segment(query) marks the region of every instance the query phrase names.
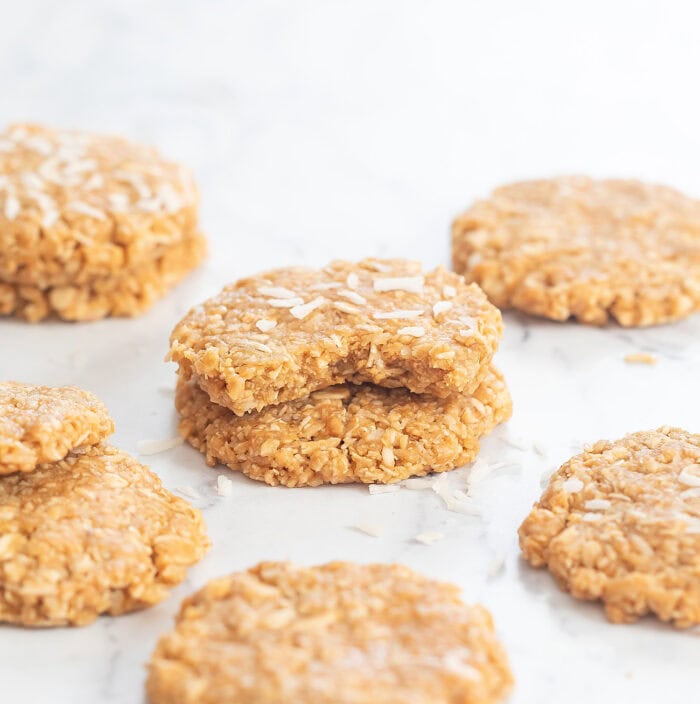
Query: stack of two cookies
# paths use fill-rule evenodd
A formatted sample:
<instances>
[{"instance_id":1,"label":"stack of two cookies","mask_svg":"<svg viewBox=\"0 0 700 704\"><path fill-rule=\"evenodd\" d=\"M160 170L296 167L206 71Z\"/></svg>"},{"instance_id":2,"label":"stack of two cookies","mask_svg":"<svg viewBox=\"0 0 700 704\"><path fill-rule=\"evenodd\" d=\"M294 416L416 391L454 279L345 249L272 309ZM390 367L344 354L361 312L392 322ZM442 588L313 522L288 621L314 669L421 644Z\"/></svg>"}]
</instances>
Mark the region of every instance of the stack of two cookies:
<instances>
[{"instance_id":1,"label":"stack of two cookies","mask_svg":"<svg viewBox=\"0 0 700 704\"><path fill-rule=\"evenodd\" d=\"M0 134L0 315L13 314L34 322L52 315L68 320L89 320L112 315L133 315L140 313L202 261L206 246L197 224L197 195L190 174L179 165L166 161L154 150L120 138L57 130L31 125L17 125Z\"/></svg>"},{"instance_id":2,"label":"stack of two cookies","mask_svg":"<svg viewBox=\"0 0 700 704\"><path fill-rule=\"evenodd\" d=\"M455 468L476 458L480 438L511 415L511 401L502 377L491 363L502 333L501 315L476 284L467 284L461 276L440 268L425 274L418 263L402 260L365 260L359 263L335 262L322 269L291 268L272 271L230 284L218 295L190 311L172 332L170 358L180 365L176 400L182 436L206 455L209 464L221 463L271 485L304 486L346 482L385 483Z\"/></svg>"},{"instance_id":3,"label":"stack of two cookies","mask_svg":"<svg viewBox=\"0 0 700 704\"><path fill-rule=\"evenodd\" d=\"M49 387L3 381L0 385L0 621L33 626L84 625L103 613L120 614L153 604L165 597L169 587L184 579L186 568L201 558L209 544L200 513L165 489L155 474L125 453L103 442L115 429L105 406L94 395L74 387Z\"/></svg>"}]
</instances>

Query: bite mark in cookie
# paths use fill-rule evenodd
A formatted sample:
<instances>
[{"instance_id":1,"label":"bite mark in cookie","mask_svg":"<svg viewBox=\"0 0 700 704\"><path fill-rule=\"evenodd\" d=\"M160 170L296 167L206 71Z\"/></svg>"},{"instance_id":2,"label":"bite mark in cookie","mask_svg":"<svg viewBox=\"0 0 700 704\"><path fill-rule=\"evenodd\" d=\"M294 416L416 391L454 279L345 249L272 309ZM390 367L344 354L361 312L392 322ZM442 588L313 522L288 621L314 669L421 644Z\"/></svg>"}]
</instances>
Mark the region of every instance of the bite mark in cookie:
<instances>
[{"instance_id":1,"label":"bite mark in cookie","mask_svg":"<svg viewBox=\"0 0 700 704\"><path fill-rule=\"evenodd\" d=\"M416 393L427 393L443 398L455 393L472 393L484 376L502 333L501 316L476 285L467 285L461 277L440 268L425 274L418 263L402 260L365 260L357 264L337 261L320 270L300 268L279 269L237 282L194 309L177 325L171 336L170 358L178 363L184 378L195 377L214 403L227 407L239 415L273 404L304 398L314 391L345 382L378 384L387 387L405 387Z\"/></svg>"}]
</instances>

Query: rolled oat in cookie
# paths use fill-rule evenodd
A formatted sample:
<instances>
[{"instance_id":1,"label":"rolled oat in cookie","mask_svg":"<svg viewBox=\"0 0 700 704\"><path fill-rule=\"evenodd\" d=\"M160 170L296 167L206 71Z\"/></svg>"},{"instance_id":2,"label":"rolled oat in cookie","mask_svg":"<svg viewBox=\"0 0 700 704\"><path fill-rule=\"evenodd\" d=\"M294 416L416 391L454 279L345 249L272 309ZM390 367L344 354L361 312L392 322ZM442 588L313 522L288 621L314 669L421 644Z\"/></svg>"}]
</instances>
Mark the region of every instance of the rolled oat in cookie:
<instances>
[{"instance_id":1,"label":"rolled oat in cookie","mask_svg":"<svg viewBox=\"0 0 700 704\"><path fill-rule=\"evenodd\" d=\"M40 464L59 461L75 448L97 444L114 432L114 424L104 404L91 393L75 387L52 387L13 382L0 382L0 475L16 472L30 472Z\"/></svg>"},{"instance_id":2,"label":"rolled oat in cookie","mask_svg":"<svg viewBox=\"0 0 700 704\"><path fill-rule=\"evenodd\" d=\"M700 202L671 188L628 180L599 180L578 176L517 183L498 188L486 200L479 201L454 221L452 235L454 268L469 280L478 283L499 308L510 307L556 320L575 318L584 323L599 325L613 320L624 326L654 325L682 318L700 308Z\"/></svg>"},{"instance_id":3,"label":"rolled oat in cookie","mask_svg":"<svg viewBox=\"0 0 700 704\"><path fill-rule=\"evenodd\" d=\"M482 607L463 604L458 587L428 579L401 565L334 563L308 568L270 561L247 571L214 580L183 602L173 630L161 638L150 660L146 689L150 704L218 704L225 701L240 704L386 704L496 704L503 702L511 688L512 678L504 650L496 637L490 614Z\"/></svg>"},{"instance_id":4,"label":"rolled oat in cookie","mask_svg":"<svg viewBox=\"0 0 700 704\"><path fill-rule=\"evenodd\" d=\"M126 454L106 445L97 445L50 464L42 464L27 474L18 473L0 478L0 621L29 626L85 625L103 613L116 615L155 604L167 595L168 589L184 579L187 567L199 560L209 547L201 514L186 502L167 491L155 474Z\"/></svg>"},{"instance_id":5,"label":"rolled oat in cookie","mask_svg":"<svg viewBox=\"0 0 700 704\"><path fill-rule=\"evenodd\" d=\"M603 601L609 619L615 623L632 622L649 613L682 628L700 624L700 436L675 428L663 427L655 431L634 433L614 442L600 441L567 462L553 475L546 490L520 528L520 544L526 559L536 567L547 566L562 587L577 598Z\"/></svg>"},{"instance_id":6,"label":"rolled oat in cookie","mask_svg":"<svg viewBox=\"0 0 700 704\"><path fill-rule=\"evenodd\" d=\"M425 273L419 263L403 260L367 260L355 264L337 261L322 269L292 268L274 270L227 286L221 293L191 310L172 332L170 358L179 364L181 374L187 379L194 377L213 402L228 407L238 415L274 404L307 397L311 392L343 382L372 383L387 387L399 387L444 398L454 393L472 393L483 379L502 333L501 316L477 285L467 285L461 277L441 268Z\"/></svg>"},{"instance_id":7,"label":"rolled oat in cookie","mask_svg":"<svg viewBox=\"0 0 700 704\"><path fill-rule=\"evenodd\" d=\"M473 460L479 451L479 439L511 416L511 399L500 372L492 368L473 395L454 395L446 399L414 394L404 389L389 389L372 385L339 385L315 392L305 399L286 402L238 417L226 408L213 403L194 381L179 380L176 396L176 406L181 417L179 428L186 440L205 454L210 465L221 463L271 485L314 486L326 483L362 482L371 484L394 482L413 476L450 470Z\"/></svg>"}]
</instances>

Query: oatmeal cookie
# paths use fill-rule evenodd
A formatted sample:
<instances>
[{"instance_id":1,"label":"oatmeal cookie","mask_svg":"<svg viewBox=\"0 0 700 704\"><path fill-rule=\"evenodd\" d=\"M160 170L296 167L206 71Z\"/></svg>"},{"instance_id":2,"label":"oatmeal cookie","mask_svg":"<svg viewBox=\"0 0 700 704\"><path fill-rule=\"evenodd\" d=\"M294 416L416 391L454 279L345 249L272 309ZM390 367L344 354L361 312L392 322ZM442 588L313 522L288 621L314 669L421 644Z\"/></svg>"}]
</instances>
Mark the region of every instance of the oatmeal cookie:
<instances>
[{"instance_id":1,"label":"oatmeal cookie","mask_svg":"<svg viewBox=\"0 0 700 704\"><path fill-rule=\"evenodd\" d=\"M547 566L562 587L580 599L604 601L609 620L617 623L631 622L650 612L680 628L700 624L700 435L664 426L656 431L634 433L614 442L601 441L567 462L555 473L542 497L520 528L520 544L526 559L535 566Z\"/></svg>"},{"instance_id":2,"label":"oatmeal cookie","mask_svg":"<svg viewBox=\"0 0 700 704\"><path fill-rule=\"evenodd\" d=\"M567 177L519 183L499 188L487 199L477 203L453 222L453 262L455 270L482 286L492 301L501 308L511 307L556 320L575 318L587 324L604 324L612 319L624 326L654 325L682 318L700 308L700 202L667 187L626 180L595 180L585 177Z\"/></svg>"},{"instance_id":3,"label":"oatmeal cookie","mask_svg":"<svg viewBox=\"0 0 700 704\"><path fill-rule=\"evenodd\" d=\"M313 391L344 382L373 383L388 387L405 387L416 393L428 393L443 398L455 393L473 393L486 372L502 333L501 315L476 285L467 285L462 277L441 268L424 274L419 263L402 260L365 260L357 264L337 261L323 269L291 268L275 270L229 285L218 295L191 310L171 334L170 358L178 363L185 378L195 377L214 403L228 407L238 415L270 405L307 397Z\"/></svg>"},{"instance_id":4,"label":"oatmeal cookie","mask_svg":"<svg viewBox=\"0 0 700 704\"><path fill-rule=\"evenodd\" d=\"M0 281L0 315L13 315L35 323L52 315L68 321L89 321L111 316L131 317L146 311L166 292L173 287L202 262L206 252L206 240L200 235L194 234L173 245L159 248L153 258L113 276L94 279L84 284L72 284L43 289L33 286L22 286Z\"/></svg>"},{"instance_id":5,"label":"oatmeal cookie","mask_svg":"<svg viewBox=\"0 0 700 704\"><path fill-rule=\"evenodd\" d=\"M187 382L179 378L175 404L181 416L179 431L191 444L205 454L210 465L221 463L271 485L310 486L351 482L380 483L395 482L412 476L450 470L476 459L480 438L511 416L511 399L500 372L492 368L473 396L454 395L447 399L413 394L405 389L391 389L370 385L344 384L315 392L307 398L276 405L238 417L229 410L211 402L193 379Z\"/></svg>"},{"instance_id":6,"label":"oatmeal cookie","mask_svg":"<svg viewBox=\"0 0 700 704\"><path fill-rule=\"evenodd\" d=\"M154 149L133 143L119 137L58 130L36 125L14 125L0 135L0 279L7 283L44 289L69 285L85 286L95 279L113 276L153 259L164 246L177 244L197 230L197 193L190 174L183 167L165 160Z\"/></svg>"},{"instance_id":7,"label":"oatmeal cookie","mask_svg":"<svg viewBox=\"0 0 700 704\"><path fill-rule=\"evenodd\" d=\"M482 607L463 604L458 587L428 579L400 565L361 565L337 562L307 569L286 563L263 563L250 570L212 581L183 603L173 631L161 638L150 661L147 688L149 704L218 704L225 701L241 704L370 704L390 702L397 704L495 704L504 700L512 683L506 655L495 635L490 614Z\"/></svg>"},{"instance_id":8,"label":"oatmeal cookie","mask_svg":"<svg viewBox=\"0 0 700 704\"><path fill-rule=\"evenodd\" d=\"M30 472L40 464L61 460L71 451L79 447L94 445L109 436L114 430L114 424L104 404L93 394L75 387L52 387L13 382L0 382L0 475L16 472Z\"/></svg>"},{"instance_id":9,"label":"oatmeal cookie","mask_svg":"<svg viewBox=\"0 0 700 704\"><path fill-rule=\"evenodd\" d=\"M156 475L126 454L108 446L97 445L79 453L70 454L60 462L40 465L32 473L11 475L0 478L0 621L31 626L85 625L104 612L115 615L152 605L164 598L169 588L184 579L187 567L201 558L209 545L200 513L165 489Z\"/></svg>"}]
</instances>

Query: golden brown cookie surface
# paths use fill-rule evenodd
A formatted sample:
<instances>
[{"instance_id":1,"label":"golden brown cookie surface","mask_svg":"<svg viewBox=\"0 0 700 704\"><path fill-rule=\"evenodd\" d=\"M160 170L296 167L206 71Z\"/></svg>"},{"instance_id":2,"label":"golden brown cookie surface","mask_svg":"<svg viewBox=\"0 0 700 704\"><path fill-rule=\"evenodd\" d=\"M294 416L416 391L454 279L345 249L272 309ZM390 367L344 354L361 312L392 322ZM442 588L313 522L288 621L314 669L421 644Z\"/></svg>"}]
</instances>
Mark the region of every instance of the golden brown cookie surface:
<instances>
[{"instance_id":1,"label":"golden brown cookie surface","mask_svg":"<svg viewBox=\"0 0 700 704\"><path fill-rule=\"evenodd\" d=\"M273 485L304 486L346 482L387 483L418 475L449 470L473 460L478 452L480 438L511 416L511 399L500 372L492 368L472 396L455 395L445 399L413 394L404 389L390 389L369 385L340 385L315 392L308 398L276 405L238 417L229 410L211 402L194 381L179 380L175 404L181 416L180 433L194 446L202 451L211 465L220 462L253 478Z\"/></svg>"},{"instance_id":2,"label":"golden brown cookie surface","mask_svg":"<svg viewBox=\"0 0 700 704\"><path fill-rule=\"evenodd\" d=\"M627 180L596 180L583 176L517 183L498 188L486 200L480 201L456 219L452 227L454 269L482 287L497 306L517 308L525 312L558 320L575 318L584 323L603 324L612 319L625 326L653 325L682 318L700 308L700 201L689 198L674 189Z\"/></svg>"},{"instance_id":3,"label":"golden brown cookie surface","mask_svg":"<svg viewBox=\"0 0 700 704\"><path fill-rule=\"evenodd\" d=\"M165 489L156 475L124 453L105 445L98 445L56 463L41 465L28 474L14 474L0 478L0 621L30 626L85 625L103 613L116 615L155 604L166 596L168 588L182 581L187 567L201 558L209 545L200 512Z\"/></svg>"},{"instance_id":4,"label":"golden brown cookie surface","mask_svg":"<svg viewBox=\"0 0 700 704\"><path fill-rule=\"evenodd\" d=\"M650 612L682 628L700 623L700 436L665 426L656 431L634 433L614 442L600 441L566 463L555 473L542 497L520 528L520 543L525 557L535 566L547 566L563 588L578 598L604 601L608 618L615 622L631 622Z\"/></svg>"},{"instance_id":5,"label":"golden brown cookie surface","mask_svg":"<svg viewBox=\"0 0 700 704\"><path fill-rule=\"evenodd\" d=\"M195 377L214 402L227 407L238 415L270 405L305 397L316 390L348 381L372 383L445 397L453 393L470 393L478 386L497 347L502 331L501 316L477 286L465 284L463 278L440 268L425 274L418 263L402 260L366 260L359 263L335 262L321 270L293 268L272 271L228 285L221 293L196 307L178 324L172 334L170 355L186 378Z\"/></svg>"},{"instance_id":6,"label":"golden brown cookie surface","mask_svg":"<svg viewBox=\"0 0 700 704\"><path fill-rule=\"evenodd\" d=\"M16 472L30 472L40 464L61 460L71 451L79 447L93 445L105 439L114 431L114 424L104 404L93 394L75 387L52 387L13 382L0 382L0 475Z\"/></svg>"},{"instance_id":7,"label":"golden brown cookie surface","mask_svg":"<svg viewBox=\"0 0 700 704\"><path fill-rule=\"evenodd\" d=\"M504 700L512 681L503 647L497 642L489 613L480 606L470 607L462 603L457 587L427 579L400 565L360 565L339 562L306 569L286 563L263 563L248 571L214 580L183 603L174 630L160 639L150 663L147 690L150 704L213 704L228 701L244 704L277 704L300 702L307 704L370 704L389 702L400 704L495 704Z\"/></svg>"},{"instance_id":8,"label":"golden brown cookie surface","mask_svg":"<svg viewBox=\"0 0 700 704\"><path fill-rule=\"evenodd\" d=\"M0 134L0 280L13 285L44 289L69 285L84 286L96 279L112 276L154 258L159 248L177 244L197 230L197 195L190 174L180 166L164 160L155 150L117 137L54 129L35 125L16 125Z\"/></svg>"}]
</instances>

